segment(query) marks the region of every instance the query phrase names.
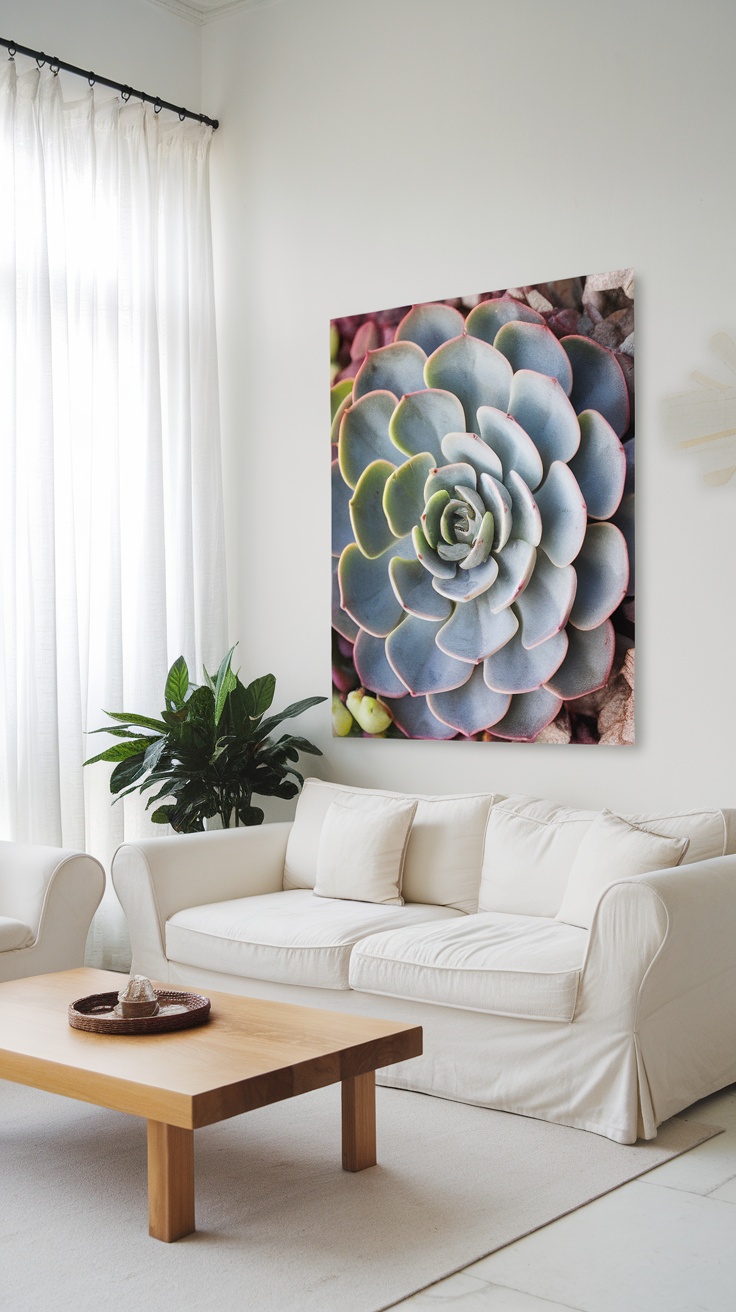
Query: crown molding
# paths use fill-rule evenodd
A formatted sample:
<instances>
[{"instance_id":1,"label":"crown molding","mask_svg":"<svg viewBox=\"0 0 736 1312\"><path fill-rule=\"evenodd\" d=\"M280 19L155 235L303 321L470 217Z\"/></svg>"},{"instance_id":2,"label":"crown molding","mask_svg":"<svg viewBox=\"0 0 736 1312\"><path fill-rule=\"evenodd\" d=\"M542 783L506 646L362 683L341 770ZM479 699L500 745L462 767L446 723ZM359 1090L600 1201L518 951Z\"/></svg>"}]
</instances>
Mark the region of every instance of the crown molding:
<instances>
[{"instance_id":1,"label":"crown molding","mask_svg":"<svg viewBox=\"0 0 736 1312\"><path fill-rule=\"evenodd\" d=\"M148 0L148 3L167 10L199 26L214 22L240 11L269 7L282 3L284 0Z\"/></svg>"}]
</instances>

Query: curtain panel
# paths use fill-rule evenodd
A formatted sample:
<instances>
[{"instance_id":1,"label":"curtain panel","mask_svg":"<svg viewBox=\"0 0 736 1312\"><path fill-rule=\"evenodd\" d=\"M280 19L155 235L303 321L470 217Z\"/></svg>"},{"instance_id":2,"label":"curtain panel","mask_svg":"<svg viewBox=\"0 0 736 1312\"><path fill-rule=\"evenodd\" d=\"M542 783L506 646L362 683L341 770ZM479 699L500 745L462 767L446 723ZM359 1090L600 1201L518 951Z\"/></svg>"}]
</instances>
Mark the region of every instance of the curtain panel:
<instances>
[{"instance_id":1,"label":"curtain panel","mask_svg":"<svg viewBox=\"0 0 736 1312\"><path fill-rule=\"evenodd\" d=\"M211 128L164 118L139 104L95 100L93 93L65 103L59 78L46 71L18 73L12 60L0 67L0 737L0 836L85 849L107 865L119 842L154 832L138 794L110 806L109 766L81 764L113 739L86 736L105 722L103 710L159 713L167 668L183 652L194 678L218 663L227 647L227 609L208 181ZM123 915L110 889L91 931L89 963L126 970L129 958Z\"/></svg>"}]
</instances>

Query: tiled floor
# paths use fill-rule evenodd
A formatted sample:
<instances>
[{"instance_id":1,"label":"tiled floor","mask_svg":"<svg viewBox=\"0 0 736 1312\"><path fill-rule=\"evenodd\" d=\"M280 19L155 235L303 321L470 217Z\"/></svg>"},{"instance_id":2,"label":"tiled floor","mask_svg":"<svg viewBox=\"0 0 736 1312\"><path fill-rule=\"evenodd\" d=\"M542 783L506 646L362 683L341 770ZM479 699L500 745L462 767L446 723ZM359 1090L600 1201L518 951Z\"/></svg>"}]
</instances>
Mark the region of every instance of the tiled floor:
<instances>
[{"instance_id":1,"label":"tiled floor","mask_svg":"<svg viewBox=\"0 0 736 1312\"><path fill-rule=\"evenodd\" d=\"M396 1306L422 1312L557 1312L711 1312L736 1312L736 1085L728 1090L705 1100L684 1113L689 1118L724 1127L723 1134L475 1264Z\"/></svg>"}]
</instances>

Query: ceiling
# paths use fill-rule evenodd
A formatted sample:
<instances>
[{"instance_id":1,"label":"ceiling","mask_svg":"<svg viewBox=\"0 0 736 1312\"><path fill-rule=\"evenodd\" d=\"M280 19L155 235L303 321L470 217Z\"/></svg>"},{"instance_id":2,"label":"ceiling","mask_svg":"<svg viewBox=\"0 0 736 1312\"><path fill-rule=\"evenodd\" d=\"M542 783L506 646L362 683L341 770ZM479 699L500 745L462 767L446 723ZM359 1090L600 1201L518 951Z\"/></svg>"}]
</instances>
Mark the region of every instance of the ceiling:
<instances>
[{"instance_id":1,"label":"ceiling","mask_svg":"<svg viewBox=\"0 0 736 1312\"><path fill-rule=\"evenodd\" d=\"M198 25L210 23L236 11L272 6L281 3L283 0L149 0L149 2L176 14Z\"/></svg>"}]
</instances>

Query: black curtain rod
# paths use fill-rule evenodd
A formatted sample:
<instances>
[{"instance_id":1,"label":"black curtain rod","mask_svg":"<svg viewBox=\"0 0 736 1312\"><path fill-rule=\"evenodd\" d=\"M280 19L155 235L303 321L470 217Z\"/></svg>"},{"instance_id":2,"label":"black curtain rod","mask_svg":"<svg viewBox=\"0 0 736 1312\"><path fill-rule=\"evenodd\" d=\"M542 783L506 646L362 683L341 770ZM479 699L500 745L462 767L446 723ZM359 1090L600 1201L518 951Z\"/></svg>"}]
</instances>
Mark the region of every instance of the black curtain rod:
<instances>
[{"instance_id":1,"label":"black curtain rod","mask_svg":"<svg viewBox=\"0 0 736 1312\"><path fill-rule=\"evenodd\" d=\"M203 114L198 114L123 84L70 64L55 57L49 57L43 52L34 50L12 41L0 38L0 46L7 48L11 61L17 53L34 58L40 70L46 63L55 76L62 69L72 74L86 78L91 87L97 83L119 91L125 102L132 97L153 105L157 114L163 109L170 110L178 114L180 120L191 119L217 129L220 122Z\"/></svg>"}]
</instances>

